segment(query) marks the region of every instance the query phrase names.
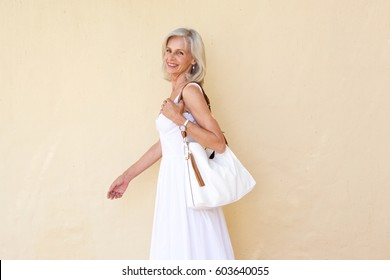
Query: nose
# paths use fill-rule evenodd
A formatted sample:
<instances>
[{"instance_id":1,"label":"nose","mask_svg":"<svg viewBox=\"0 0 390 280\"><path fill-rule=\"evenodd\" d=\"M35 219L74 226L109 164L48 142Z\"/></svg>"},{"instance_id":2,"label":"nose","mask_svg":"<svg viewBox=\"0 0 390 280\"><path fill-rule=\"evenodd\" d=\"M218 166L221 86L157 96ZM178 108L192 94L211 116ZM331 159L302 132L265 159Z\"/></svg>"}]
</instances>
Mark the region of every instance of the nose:
<instances>
[{"instance_id":1,"label":"nose","mask_svg":"<svg viewBox=\"0 0 390 280\"><path fill-rule=\"evenodd\" d=\"M172 53L166 53L165 56L167 60L167 61L171 61L173 57L174 57Z\"/></svg>"}]
</instances>

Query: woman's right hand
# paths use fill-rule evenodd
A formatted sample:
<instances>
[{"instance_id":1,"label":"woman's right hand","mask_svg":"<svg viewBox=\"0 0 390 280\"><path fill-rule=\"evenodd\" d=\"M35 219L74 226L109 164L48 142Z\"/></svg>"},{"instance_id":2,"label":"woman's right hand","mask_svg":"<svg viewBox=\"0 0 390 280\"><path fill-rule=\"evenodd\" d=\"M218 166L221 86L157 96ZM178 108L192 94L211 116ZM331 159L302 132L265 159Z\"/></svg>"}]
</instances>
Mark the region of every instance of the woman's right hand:
<instances>
[{"instance_id":1,"label":"woman's right hand","mask_svg":"<svg viewBox=\"0 0 390 280\"><path fill-rule=\"evenodd\" d=\"M114 199L121 198L126 190L128 186L129 182L125 181L125 177L124 174L122 174L112 183L109 189L107 194L107 198L112 200Z\"/></svg>"},{"instance_id":2,"label":"woman's right hand","mask_svg":"<svg viewBox=\"0 0 390 280\"><path fill-rule=\"evenodd\" d=\"M157 141L138 161L131 166L121 175L112 183L107 193L107 198L112 200L113 199L121 198L126 190L130 182L131 181L158 160L162 157L162 151L160 141Z\"/></svg>"}]
</instances>

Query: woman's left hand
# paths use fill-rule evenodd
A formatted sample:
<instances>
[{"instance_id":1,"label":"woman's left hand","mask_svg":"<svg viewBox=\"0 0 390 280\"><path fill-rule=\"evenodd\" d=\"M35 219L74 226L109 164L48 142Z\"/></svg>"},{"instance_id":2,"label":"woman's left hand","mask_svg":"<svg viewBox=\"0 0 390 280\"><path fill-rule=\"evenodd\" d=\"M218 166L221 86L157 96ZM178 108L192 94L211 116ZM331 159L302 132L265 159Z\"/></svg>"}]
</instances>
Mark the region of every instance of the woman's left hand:
<instances>
[{"instance_id":1,"label":"woman's left hand","mask_svg":"<svg viewBox=\"0 0 390 280\"><path fill-rule=\"evenodd\" d=\"M184 107L184 103L182 99L178 104L176 104L169 98L165 100L164 101L161 107L161 111L160 112L166 117L172 121L177 124L180 124L183 118Z\"/></svg>"}]
</instances>

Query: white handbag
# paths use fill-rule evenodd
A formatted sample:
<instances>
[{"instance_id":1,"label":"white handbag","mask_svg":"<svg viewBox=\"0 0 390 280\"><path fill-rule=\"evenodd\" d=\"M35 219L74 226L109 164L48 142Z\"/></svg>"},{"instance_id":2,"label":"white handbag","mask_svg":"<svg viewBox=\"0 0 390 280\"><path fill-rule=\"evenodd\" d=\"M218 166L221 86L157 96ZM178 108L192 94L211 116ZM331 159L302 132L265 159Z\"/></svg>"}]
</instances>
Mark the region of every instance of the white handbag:
<instances>
[{"instance_id":1,"label":"white handbag","mask_svg":"<svg viewBox=\"0 0 390 280\"><path fill-rule=\"evenodd\" d=\"M187 206L196 209L206 209L223 206L234 202L240 199L253 189L256 183L252 176L241 163L228 146L226 141L226 148L225 152L221 154L214 152L211 154L199 144L195 142L189 142L185 130L183 130L182 135L185 148L186 180ZM211 112L210 102L201 85L197 83L201 89L204 97ZM182 98L180 93L179 101Z\"/></svg>"},{"instance_id":2,"label":"white handbag","mask_svg":"<svg viewBox=\"0 0 390 280\"><path fill-rule=\"evenodd\" d=\"M223 206L239 200L254 188L256 182L227 145L225 152L221 154L215 153L214 157L210 158L206 150L199 144L195 142L185 142L186 150L186 171L187 203L188 207L196 209L205 209Z\"/></svg>"}]
</instances>

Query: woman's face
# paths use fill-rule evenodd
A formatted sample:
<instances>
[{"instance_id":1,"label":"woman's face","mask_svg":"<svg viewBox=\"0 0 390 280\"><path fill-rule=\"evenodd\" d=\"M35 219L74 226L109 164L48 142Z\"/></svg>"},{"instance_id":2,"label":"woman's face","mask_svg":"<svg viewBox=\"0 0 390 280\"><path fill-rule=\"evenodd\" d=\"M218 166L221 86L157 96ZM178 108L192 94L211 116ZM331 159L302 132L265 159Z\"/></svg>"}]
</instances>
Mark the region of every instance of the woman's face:
<instances>
[{"instance_id":1,"label":"woman's face","mask_svg":"<svg viewBox=\"0 0 390 280\"><path fill-rule=\"evenodd\" d=\"M169 39L165 52L164 61L166 65L167 72L173 76L178 76L184 73L189 72L192 66L195 62L188 45L184 37L175 36Z\"/></svg>"}]
</instances>

